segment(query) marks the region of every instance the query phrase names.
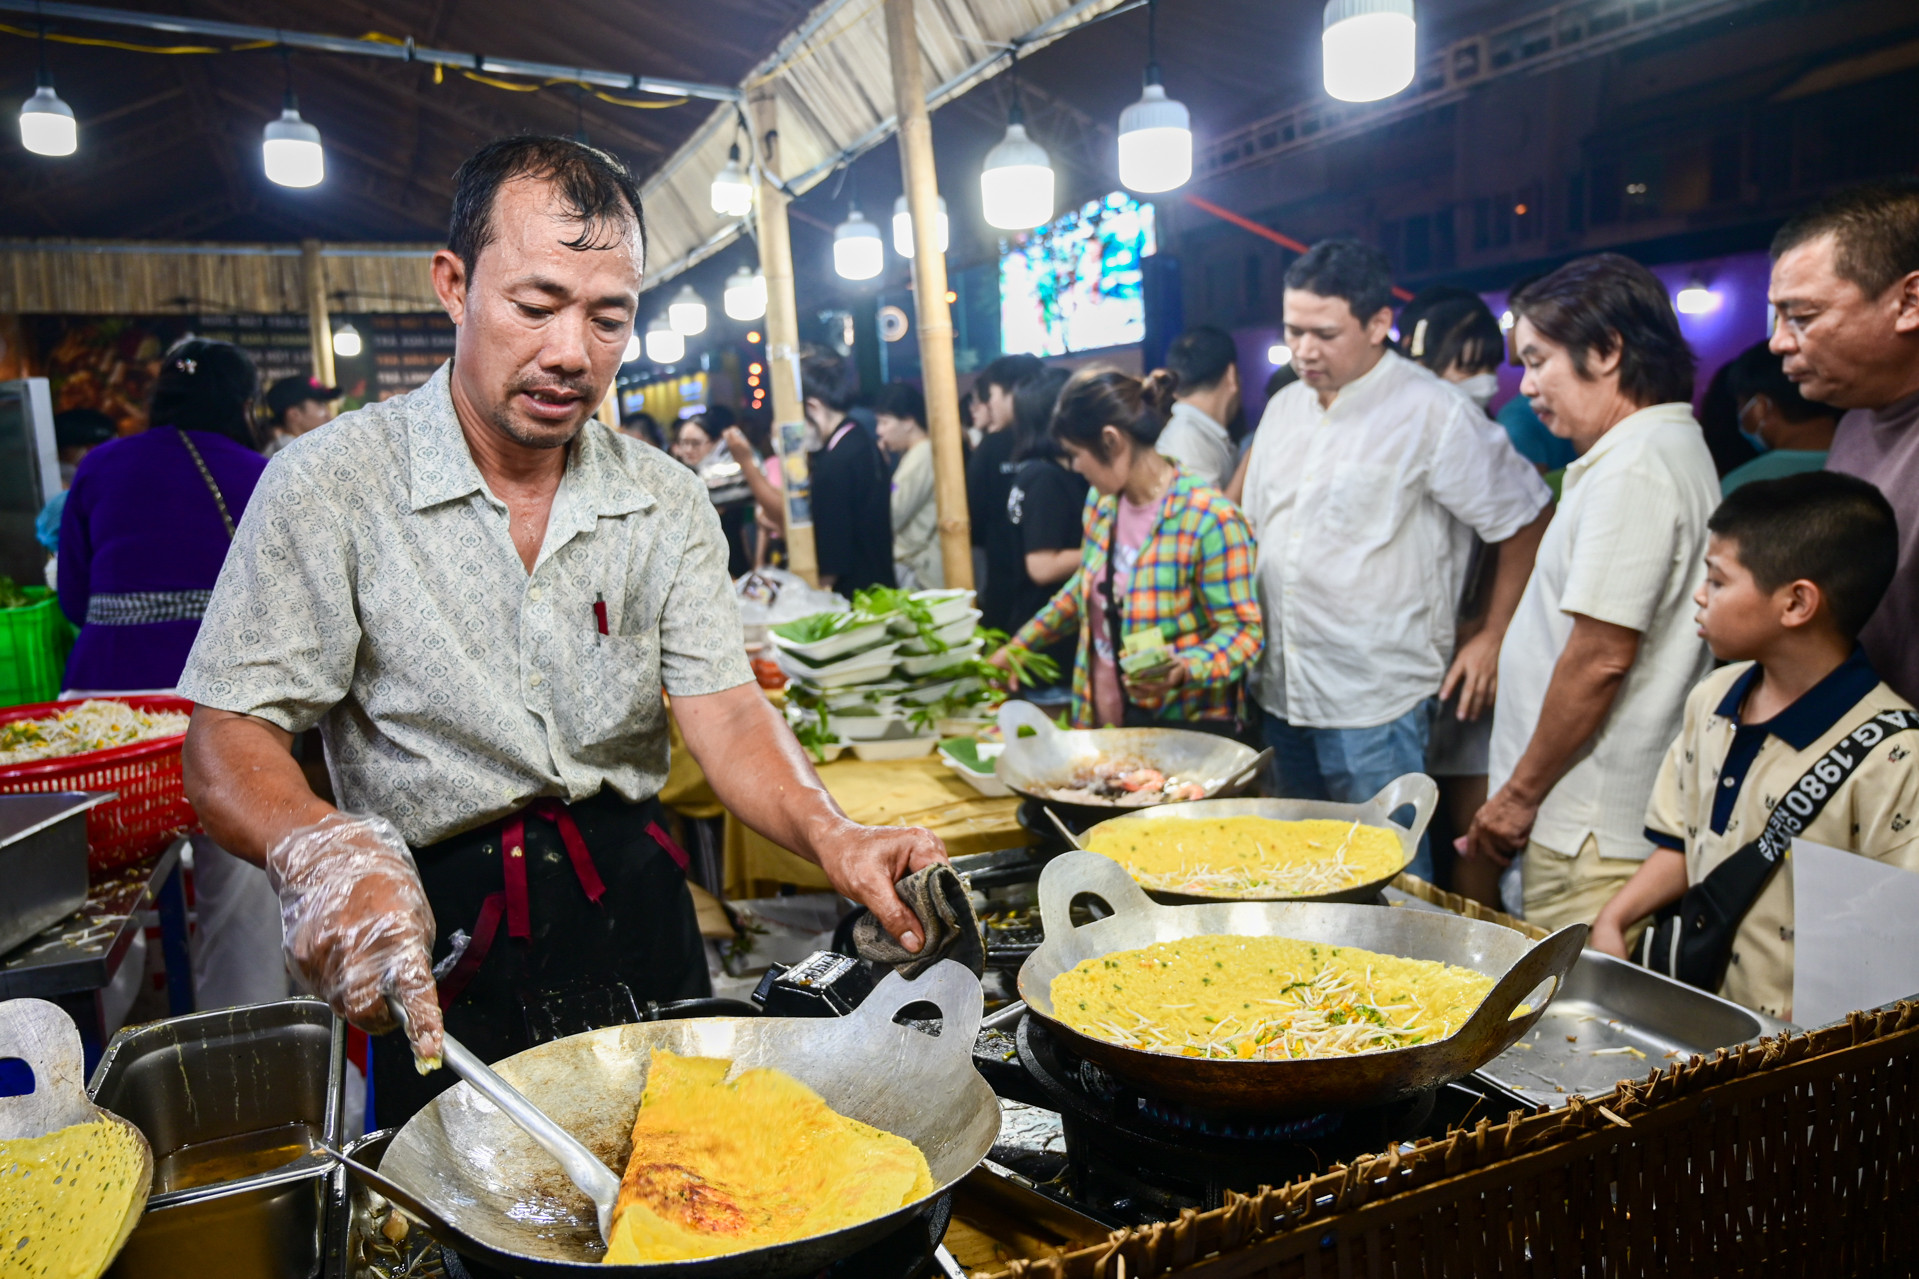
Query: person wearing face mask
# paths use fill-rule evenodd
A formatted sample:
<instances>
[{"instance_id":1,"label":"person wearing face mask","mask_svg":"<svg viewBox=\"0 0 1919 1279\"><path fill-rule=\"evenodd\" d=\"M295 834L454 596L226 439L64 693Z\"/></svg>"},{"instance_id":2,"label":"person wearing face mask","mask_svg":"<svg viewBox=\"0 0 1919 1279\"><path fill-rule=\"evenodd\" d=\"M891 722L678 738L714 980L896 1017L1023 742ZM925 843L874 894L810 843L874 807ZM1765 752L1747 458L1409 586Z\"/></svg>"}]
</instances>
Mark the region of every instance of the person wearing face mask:
<instances>
[{"instance_id":1,"label":"person wearing face mask","mask_svg":"<svg viewBox=\"0 0 1919 1279\"><path fill-rule=\"evenodd\" d=\"M1824 469L1840 412L1828 406L1807 400L1785 373L1781 359L1762 341L1745 350L1725 368L1728 386L1737 407L1740 433L1760 456L1730 471L1722 480L1722 493L1727 496L1746 483Z\"/></svg>"},{"instance_id":2,"label":"person wearing face mask","mask_svg":"<svg viewBox=\"0 0 1919 1279\"><path fill-rule=\"evenodd\" d=\"M1695 363L1664 287L1646 268L1617 254L1577 259L1522 290L1513 298L1513 344L1527 372L1521 390L1550 429L1579 449L1500 657L1489 778L1494 794L1475 816L1461 852L1502 867L1522 858L1525 918L1550 929L1592 919L1653 850L1645 834L1645 808L1666 746L1678 732L1688 691L1711 668L1711 653L1695 629L1691 600L1704 578L1709 519L1719 500L1718 478L1691 404Z\"/></svg>"},{"instance_id":3,"label":"person wearing face mask","mask_svg":"<svg viewBox=\"0 0 1919 1279\"><path fill-rule=\"evenodd\" d=\"M1893 505L1900 530L1900 554L1894 581L1860 635L1860 643L1888 684L1909 702L1919 698L1919 580L1919 180L1909 178L1842 191L1787 222L1774 239L1770 300L1778 316L1770 348L1784 359L1784 372L1808 398L1846 411L1834 435L1826 467L1873 482Z\"/></svg>"},{"instance_id":4,"label":"person wearing face mask","mask_svg":"<svg viewBox=\"0 0 1919 1279\"><path fill-rule=\"evenodd\" d=\"M1505 354L1504 337L1493 314L1476 293L1448 286L1434 286L1416 295L1399 314L1400 348L1407 356L1458 388L1484 413L1498 389L1497 369ZM1488 796L1487 773L1492 721L1490 704L1472 713L1460 703L1457 691L1437 708L1427 751L1426 770L1439 783L1445 802L1442 821L1430 830L1436 848L1448 849ZM1455 622L1456 645L1463 646L1484 628L1498 552L1475 535ZM1464 860L1454 865L1449 888L1488 905L1498 905L1498 873L1484 860Z\"/></svg>"},{"instance_id":5,"label":"person wearing face mask","mask_svg":"<svg viewBox=\"0 0 1919 1279\"><path fill-rule=\"evenodd\" d=\"M1550 492L1495 422L1447 381L1390 348L1393 320L1390 266L1378 250L1347 239L1319 243L1289 268L1283 302L1285 338L1301 380L1281 390L1265 408L1248 464L1243 503L1259 544L1258 581L1267 642L1253 683L1267 743L1275 750L1277 795L1348 803L1364 801L1400 775L1423 771L1436 702L1456 694L1461 714L1482 715L1494 693L1501 645L1550 514ZM1454 622L1474 535L1501 548L1484 626L1455 650ZM1431 856L1423 842L1412 873L1431 878Z\"/></svg>"}]
</instances>

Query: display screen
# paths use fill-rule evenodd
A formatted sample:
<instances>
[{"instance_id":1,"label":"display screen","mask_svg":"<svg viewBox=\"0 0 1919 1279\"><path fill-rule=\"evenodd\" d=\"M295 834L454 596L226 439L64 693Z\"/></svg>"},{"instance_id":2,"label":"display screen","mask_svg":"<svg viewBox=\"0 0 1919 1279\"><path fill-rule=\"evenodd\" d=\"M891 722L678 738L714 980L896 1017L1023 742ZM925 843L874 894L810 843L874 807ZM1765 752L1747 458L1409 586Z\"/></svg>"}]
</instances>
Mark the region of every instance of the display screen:
<instances>
[{"instance_id":1,"label":"display screen","mask_svg":"<svg viewBox=\"0 0 1919 1279\"><path fill-rule=\"evenodd\" d=\"M1146 335L1142 259L1156 251L1154 208L1116 191L1015 240L1003 241L1000 261L1002 348L1005 352L1048 356L1137 343Z\"/></svg>"}]
</instances>

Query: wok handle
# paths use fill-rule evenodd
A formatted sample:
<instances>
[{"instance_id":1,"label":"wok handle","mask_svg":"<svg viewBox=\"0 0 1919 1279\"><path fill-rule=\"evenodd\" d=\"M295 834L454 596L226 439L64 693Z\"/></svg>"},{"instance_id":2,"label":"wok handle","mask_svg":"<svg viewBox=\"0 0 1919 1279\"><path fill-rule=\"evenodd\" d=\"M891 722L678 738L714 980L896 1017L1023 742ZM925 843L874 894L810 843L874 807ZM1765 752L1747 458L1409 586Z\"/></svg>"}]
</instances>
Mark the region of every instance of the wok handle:
<instances>
[{"instance_id":1,"label":"wok handle","mask_svg":"<svg viewBox=\"0 0 1919 1279\"><path fill-rule=\"evenodd\" d=\"M1073 932L1070 910L1073 899L1086 892L1104 899L1116 915L1159 909L1119 863L1093 851L1075 850L1057 856L1046 864L1039 879L1038 896L1043 929L1047 939L1062 938Z\"/></svg>"},{"instance_id":2,"label":"wok handle","mask_svg":"<svg viewBox=\"0 0 1919 1279\"><path fill-rule=\"evenodd\" d=\"M1422 773L1407 773L1389 782L1366 803L1366 807L1375 809L1382 820L1389 821L1391 813L1410 803L1414 808L1413 818L1408 827L1407 849L1414 849L1425 832L1437 804L1440 789L1433 778Z\"/></svg>"},{"instance_id":3,"label":"wok handle","mask_svg":"<svg viewBox=\"0 0 1919 1279\"><path fill-rule=\"evenodd\" d=\"M952 960L940 960L912 981L895 972L889 973L853 1012L843 1019L860 1037L892 1024L899 1011L912 1003L929 1002L941 1011L941 1031L935 1043L942 1046L938 1051L949 1051L965 1055L969 1060L984 1016L983 995L978 979L964 966Z\"/></svg>"},{"instance_id":4,"label":"wok handle","mask_svg":"<svg viewBox=\"0 0 1919 1279\"><path fill-rule=\"evenodd\" d=\"M1503 1042L1486 1057L1495 1056L1517 1041L1543 1012L1545 1007L1558 992L1571 968L1578 962L1590 929L1584 924L1570 924L1534 945L1499 981L1460 1033L1462 1039L1469 1042L1482 1036ZM1555 981L1551 994L1524 1017L1516 1020L1511 1016L1525 997L1549 977Z\"/></svg>"},{"instance_id":5,"label":"wok handle","mask_svg":"<svg viewBox=\"0 0 1919 1279\"><path fill-rule=\"evenodd\" d=\"M1260 751L1247 766L1223 785L1217 795L1222 796L1239 791L1245 786L1255 780L1260 773L1273 758L1275 754L1274 748L1269 746Z\"/></svg>"},{"instance_id":6,"label":"wok handle","mask_svg":"<svg viewBox=\"0 0 1919 1279\"><path fill-rule=\"evenodd\" d=\"M560 1126L451 1034L443 1034L442 1049L446 1065L529 1135L558 1164L572 1183L595 1204L603 1241L608 1241L622 1181L573 1135ZM404 1004L389 994L388 1003L403 1031L408 1031Z\"/></svg>"}]
</instances>

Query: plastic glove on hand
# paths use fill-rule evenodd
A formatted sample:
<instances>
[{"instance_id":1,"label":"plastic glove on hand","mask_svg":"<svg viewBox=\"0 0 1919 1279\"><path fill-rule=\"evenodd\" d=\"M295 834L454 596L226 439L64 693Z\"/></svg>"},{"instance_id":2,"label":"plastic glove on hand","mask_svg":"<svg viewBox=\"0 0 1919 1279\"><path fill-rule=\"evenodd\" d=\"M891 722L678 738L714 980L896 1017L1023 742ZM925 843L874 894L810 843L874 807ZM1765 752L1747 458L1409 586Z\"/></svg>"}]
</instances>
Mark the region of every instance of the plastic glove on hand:
<instances>
[{"instance_id":1,"label":"plastic glove on hand","mask_svg":"<svg viewBox=\"0 0 1919 1279\"><path fill-rule=\"evenodd\" d=\"M333 813L320 823L291 832L268 852L265 869L280 899L286 952L297 974L343 1018L373 1033L392 1029L395 1023L385 1001L388 992L405 1005L416 1064L423 1072L440 1065L442 1020L430 957L436 926L411 853L398 831L385 818Z\"/></svg>"}]
</instances>

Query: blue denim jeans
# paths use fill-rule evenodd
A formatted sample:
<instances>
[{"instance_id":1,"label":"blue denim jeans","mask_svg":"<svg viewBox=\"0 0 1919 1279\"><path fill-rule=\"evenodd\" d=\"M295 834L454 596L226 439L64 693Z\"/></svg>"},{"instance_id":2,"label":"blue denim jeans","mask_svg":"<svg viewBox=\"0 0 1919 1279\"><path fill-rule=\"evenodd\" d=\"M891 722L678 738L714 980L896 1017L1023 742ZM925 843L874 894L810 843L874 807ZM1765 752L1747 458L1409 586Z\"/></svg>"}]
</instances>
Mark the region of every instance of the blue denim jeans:
<instances>
[{"instance_id":1,"label":"blue denim jeans","mask_svg":"<svg viewBox=\"0 0 1919 1279\"><path fill-rule=\"evenodd\" d=\"M1274 750L1272 792L1276 797L1355 803L1368 800L1393 779L1408 773L1423 772L1437 698L1427 698L1396 720L1371 728L1335 729L1297 726L1269 713L1262 713L1263 739ZM1423 833L1417 853L1407 871L1431 882L1433 869L1429 840ZM1409 808L1393 815L1396 820L1409 820Z\"/></svg>"}]
</instances>

